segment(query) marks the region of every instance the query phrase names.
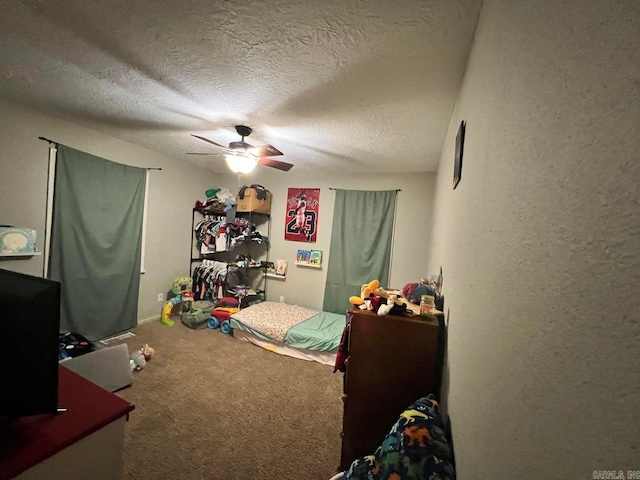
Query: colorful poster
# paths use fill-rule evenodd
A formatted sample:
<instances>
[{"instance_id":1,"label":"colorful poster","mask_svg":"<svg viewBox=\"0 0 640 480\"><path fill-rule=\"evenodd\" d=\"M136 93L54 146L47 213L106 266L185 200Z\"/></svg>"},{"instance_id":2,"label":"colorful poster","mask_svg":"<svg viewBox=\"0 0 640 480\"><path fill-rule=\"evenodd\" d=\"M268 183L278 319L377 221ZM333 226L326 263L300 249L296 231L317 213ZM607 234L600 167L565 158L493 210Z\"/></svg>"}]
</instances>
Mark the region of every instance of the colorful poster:
<instances>
[{"instance_id":1,"label":"colorful poster","mask_svg":"<svg viewBox=\"0 0 640 480\"><path fill-rule=\"evenodd\" d=\"M317 227L319 207L319 202L320 188L288 188L286 217L285 220L285 240L307 242L316 242L317 234Z\"/></svg>"}]
</instances>

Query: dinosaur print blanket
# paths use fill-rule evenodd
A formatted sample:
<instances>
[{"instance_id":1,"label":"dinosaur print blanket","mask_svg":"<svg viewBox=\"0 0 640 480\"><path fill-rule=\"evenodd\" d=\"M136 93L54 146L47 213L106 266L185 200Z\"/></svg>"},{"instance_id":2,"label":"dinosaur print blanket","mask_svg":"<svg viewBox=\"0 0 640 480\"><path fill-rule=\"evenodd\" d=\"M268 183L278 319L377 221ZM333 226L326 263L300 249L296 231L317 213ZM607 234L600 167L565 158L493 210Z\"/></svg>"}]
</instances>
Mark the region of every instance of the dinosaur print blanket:
<instances>
[{"instance_id":1,"label":"dinosaur print blanket","mask_svg":"<svg viewBox=\"0 0 640 480\"><path fill-rule=\"evenodd\" d=\"M433 395L419 399L402 413L380 446L373 455L363 457L354 461L347 472L343 473L339 480L423 480L455 480L456 476L451 447L445 434L444 427L438 404Z\"/></svg>"}]
</instances>

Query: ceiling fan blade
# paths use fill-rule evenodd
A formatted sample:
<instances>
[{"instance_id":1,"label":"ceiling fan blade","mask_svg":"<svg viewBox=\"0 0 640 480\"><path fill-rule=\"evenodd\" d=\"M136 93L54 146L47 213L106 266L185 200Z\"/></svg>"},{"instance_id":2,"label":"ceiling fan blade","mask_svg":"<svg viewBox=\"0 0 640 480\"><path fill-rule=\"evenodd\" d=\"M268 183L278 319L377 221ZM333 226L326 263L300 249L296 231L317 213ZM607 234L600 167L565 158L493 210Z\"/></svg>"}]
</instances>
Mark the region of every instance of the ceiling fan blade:
<instances>
[{"instance_id":1,"label":"ceiling fan blade","mask_svg":"<svg viewBox=\"0 0 640 480\"><path fill-rule=\"evenodd\" d=\"M278 149L271 145L264 145L262 146L249 148L246 150L258 157L262 157L277 156L284 155Z\"/></svg>"},{"instance_id":2,"label":"ceiling fan blade","mask_svg":"<svg viewBox=\"0 0 640 480\"><path fill-rule=\"evenodd\" d=\"M194 137L204 141L210 144L226 149L229 147L225 146L224 146L215 142L204 137L193 134L190 134Z\"/></svg>"},{"instance_id":3,"label":"ceiling fan blade","mask_svg":"<svg viewBox=\"0 0 640 480\"><path fill-rule=\"evenodd\" d=\"M293 164L288 163L268 158L263 157L258 160L258 164L261 165L270 167L278 169L282 171L289 171L293 166Z\"/></svg>"}]
</instances>

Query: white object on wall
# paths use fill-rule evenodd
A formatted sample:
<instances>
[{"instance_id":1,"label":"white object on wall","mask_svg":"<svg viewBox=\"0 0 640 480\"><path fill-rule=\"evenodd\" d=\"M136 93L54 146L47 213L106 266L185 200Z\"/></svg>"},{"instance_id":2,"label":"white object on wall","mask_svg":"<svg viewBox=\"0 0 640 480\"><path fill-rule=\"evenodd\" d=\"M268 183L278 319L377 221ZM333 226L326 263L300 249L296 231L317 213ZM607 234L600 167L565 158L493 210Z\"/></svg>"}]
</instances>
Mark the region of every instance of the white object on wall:
<instances>
[{"instance_id":1,"label":"white object on wall","mask_svg":"<svg viewBox=\"0 0 640 480\"><path fill-rule=\"evenodd\" d=\"M46 209L45 218L45 230L43 250L44 250L43 275L44 278L48 278L49 264L49 256L51 237L52 216L53 208L53 198L55 177L56 157L57 151L56 144L50 142L49 151L47 189Z\"/></svg>"}]
</instances>

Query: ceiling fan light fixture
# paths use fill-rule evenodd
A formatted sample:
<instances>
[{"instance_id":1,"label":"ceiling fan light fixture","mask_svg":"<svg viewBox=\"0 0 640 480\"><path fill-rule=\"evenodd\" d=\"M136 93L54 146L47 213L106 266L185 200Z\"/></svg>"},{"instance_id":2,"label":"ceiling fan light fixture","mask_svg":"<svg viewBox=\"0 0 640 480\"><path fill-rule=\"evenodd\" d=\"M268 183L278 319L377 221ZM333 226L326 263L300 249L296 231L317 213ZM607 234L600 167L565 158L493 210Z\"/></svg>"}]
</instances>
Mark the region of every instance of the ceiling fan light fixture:
<instances>
[{"instance_id":1,"label":"ceiling fan light fixture","mask_svg":"<svg viewBox=\"0 0 640 480\"><path fill-rule=\"evenodd\" d=\"M249 126L237 125L236 130L241 137L241 141L230 142L228 147L198 135L190 134L194 137L207 143L222 149L227 153L224 156L229 169L235 173L251 173L258 163L263 166L274 168L285 172L290 170L294 165L274 159L269 157L280 156L284 154L275 147L269 144L254 147L243 140L253 131ZM190 155L209 155L222 156L219 154L191 153L186 153Z\"/></svg>"},{"instance_id":2,"label":"ceiling fan light fixture","mask_svg":"<svg viewBox=\"0 0 640 480\"><path fill-rule=\"evenodd\" d=\"M258 158L257 157L241 154L226 154L225 157L226 162L231 171L235 173L247 174L254 170L258 162Z\"/></svg>"}]
</instances>

